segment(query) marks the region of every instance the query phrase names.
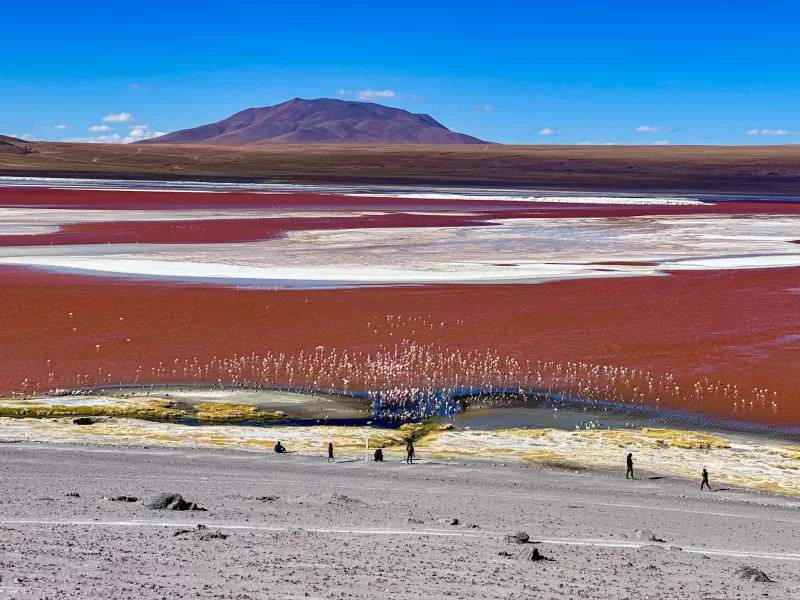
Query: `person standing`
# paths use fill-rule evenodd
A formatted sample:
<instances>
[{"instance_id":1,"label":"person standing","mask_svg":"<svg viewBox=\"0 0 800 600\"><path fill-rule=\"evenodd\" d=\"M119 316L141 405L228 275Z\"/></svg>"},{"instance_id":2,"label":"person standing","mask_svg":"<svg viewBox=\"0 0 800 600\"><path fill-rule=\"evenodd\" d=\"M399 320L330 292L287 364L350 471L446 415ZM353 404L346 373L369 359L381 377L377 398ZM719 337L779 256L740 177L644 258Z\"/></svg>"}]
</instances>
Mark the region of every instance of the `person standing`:
<instances>
[{"instance_id":1,"label":"person standing","mask_svg":"<svg viewBox=\"0 0 800 600\"><path fill-rule=\"evenodd\" d=\"M706 486L708 487L709 491L711 490L710 485L708 479L708 473L705 467L702 471L702 475L701 490L703 490L705 485Z\"/></svg>"},{"instance_id":2,"label":"person standing","mask_svg":"<svg viewBox=\"0 0 800 600\"><path fill-rule=\"evenodd\" d=\"M634 479L633 466L633 462L632 453L628 453L626 461L627 465L626 478Z\"/></svg>"},{"instance_id":3,"label":"person standing","mask_svg":"<svg viewBox=\"0 0 800 600\"><path fill-rule=\"evenodd\" d=\"M329 442L328 445L328 458L327 463L333 462L335 463L333 442Z\"/></svg>"},{"instance_id":4,"label":"person standing","mask_svg":"<svg viewBox=\"0 0 800 600\"><path fill-rule=\"evenodd\" d=\"M408 438L406 442L407 460L407 464L413 464L413 460L415 452L413 444L413 438Z\"/></svg>"}]
</instances>

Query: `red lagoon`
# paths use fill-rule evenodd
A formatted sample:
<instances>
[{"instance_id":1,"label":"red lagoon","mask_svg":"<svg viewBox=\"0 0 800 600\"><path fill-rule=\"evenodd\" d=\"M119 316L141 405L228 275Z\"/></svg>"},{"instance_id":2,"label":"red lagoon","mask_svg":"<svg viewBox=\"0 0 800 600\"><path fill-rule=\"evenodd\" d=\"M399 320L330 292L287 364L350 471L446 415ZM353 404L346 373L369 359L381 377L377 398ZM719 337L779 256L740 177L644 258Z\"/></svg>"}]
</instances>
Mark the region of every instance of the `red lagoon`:
<instances>
[{"instance_id":1,"label":"red lagoon","mask_svg":"<svg viewBox=\"0 0 800 600\"><path fill-rule=\"evenodd\" d=\"M379 357L420 373L385 370L384 376L417 384L425 378L449 382L461 370L461 383L480 385L486 381L466 381L471 377L551 386L554 373L564 373L560 381L571 390L595 386L589 397L602 397L604 380L610 398L782 426L800 426L800 268L683 273L660 277L566 281L535 285L448 285L320 290L262 290L71 275L7 267L0 268L3 302L0 314L0 393L41 391L81 385L144 382L207 382L261 379L299 384L368 386L375 373L364 366ZM603 381L590 375L600 370L606 375ZM309 371L315 365L330 372Z\"/></svg>"}]
</instances>

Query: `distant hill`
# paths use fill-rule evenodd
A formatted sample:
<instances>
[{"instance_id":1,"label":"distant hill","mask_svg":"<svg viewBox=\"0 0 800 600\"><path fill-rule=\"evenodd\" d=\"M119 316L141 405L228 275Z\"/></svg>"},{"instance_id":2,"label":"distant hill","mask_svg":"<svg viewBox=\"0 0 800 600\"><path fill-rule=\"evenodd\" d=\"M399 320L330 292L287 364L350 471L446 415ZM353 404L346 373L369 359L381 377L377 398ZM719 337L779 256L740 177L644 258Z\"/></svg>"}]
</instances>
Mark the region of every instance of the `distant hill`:
<instances>
[{"instance_id":1,"label":"distant hill","mask_svg":"<svg viewBox=\"0 0 800 600\"><path fill-rule=\"evenodd\" d=\"M274 106L247 109L218 122L178 131L139 142L143 144L198 144L243 145L313 143L403 143L436 144L477 144L485 142L471 136L451 131L426 114L414 114L407 111L372 103L326 99L306 100L297 98Z\"/></svg>"},{"instance_id":2,"label":"distant hill","mask_svg":"<svg viewBox=\"0 0 800 600\"><path fill-rule=\"evenodd\" d=\"M0 135L0 154L18 154L23 155L32 153L33 151L30 147L30 143L23 140L8 136Z\"/></svg>"}]
</instances>

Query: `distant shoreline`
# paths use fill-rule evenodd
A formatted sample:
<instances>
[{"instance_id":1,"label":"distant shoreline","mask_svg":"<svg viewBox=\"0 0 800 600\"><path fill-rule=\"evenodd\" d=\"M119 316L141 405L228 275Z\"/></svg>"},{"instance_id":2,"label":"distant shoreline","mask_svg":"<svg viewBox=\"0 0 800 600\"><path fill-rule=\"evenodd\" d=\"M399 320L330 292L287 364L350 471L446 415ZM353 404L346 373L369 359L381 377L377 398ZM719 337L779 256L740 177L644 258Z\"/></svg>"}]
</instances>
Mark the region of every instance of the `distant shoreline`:
<instances>
[{"instance_id":1,"label":"distant shoreline","mask_svg":"<svg viewBox=\"0 0 800 600\"><path fill-rule=\"evenodd\" d=\"M238 146L142 145L133 153L128 145L32 142L33 153L23 156L0 153L0 176L74 177L100 179L260 183L364 185L431 185L447 187L497 188L570 192L589 191L616 193L718 194L737 196L777 195L800 198L800 146L682 146L653 148L644 146L473 146L386 144L333 144Z\"/></svg>"}]
</instances>

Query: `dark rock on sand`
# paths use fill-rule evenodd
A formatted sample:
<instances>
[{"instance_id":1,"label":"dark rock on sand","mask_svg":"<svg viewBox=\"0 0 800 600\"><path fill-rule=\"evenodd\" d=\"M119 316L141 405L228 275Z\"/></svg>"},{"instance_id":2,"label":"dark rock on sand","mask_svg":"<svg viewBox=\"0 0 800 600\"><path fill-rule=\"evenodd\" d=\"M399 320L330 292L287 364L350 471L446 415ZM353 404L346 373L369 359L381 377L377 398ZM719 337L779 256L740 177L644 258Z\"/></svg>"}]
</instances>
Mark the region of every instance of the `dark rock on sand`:
<instances>
[{"instance_id":1,"label":"dark rock on sand","mask_svg":"<svg viewBox=\"0 0 800 600\"><path fill-rule=\"evenodd\" d=\"M65 496L68 497L79 498L81 494L73 492L71 493L66 493Z\"/></svg>"},{"instance_id":2,"label":"dark rock on sand","mask_svg":"<svg viewBox=\"0 0 800 600\"><path fill-rule=\"evenodd\" d=\"M507 541L511 543L524 544L529 543L530 537L526 532L518 531L515 533L507 536Z\"/></svg>"},{"instance_id":3,"label":"dark rock on sand","mask_svg":"<svg viewBox=\"0 0 800 600\"><path fill-rule=\"evenodd\" d=\"M228 535L224 534L219 531L213 531L199 523L195 529L184 529L178 530L173 533L173 536L183 539L191 539L199 541L209 541L215 539L227 539Z\"/></svg>"},{"instance_id":4,"label":"dark rock on sand","mask_svg":"<svg viewBox=\"0 0 800 600\"><path fill-rule=\"evenodd\" d=\"M110 421L110 418L106 417L77 417L72 420L73 424L80 425L91 425Z\"/></svg>"},{"instance_id":5,"label":"dark rock on sand","mask_svg":"<svg viewBox=\"0 0 800 600\"><path fill-rule=\"evenodd\" d=\"M205 510L198 507L196 503L192 503L185 501L181 495L176 493L172 493L162 492L150 497L144 501L144 507L155 510Z\"/></svg>"},{"instance_id":6,"label":"dark rock on sand","mask_svg":"<svg viewBox=\"0 0 800 600\"><path fill-rule=\"evenodd\" d=\"M531 549L525 549L516 556L516 560L531 561L554 560L541 555L537 548L529 548Z\"/></svg>"},{"instance_id":7,"label":"dark rock on sand","mask_svg":"<svg viewBox=\"0 0 800 600\"><path fill-rule=\"evenodd\" d=\"M117 502L131 502L129 503L137 502L139 499L136 497L130 496L120 495L117 496L104 497L104 500L112 501Z\"/></svg>"},{"instance_id":8,"label":"dark rock on sand","mask_svg":"<svg viewBox=\"0 0 800 600\"><path fill-rule=\"evenodd\" d=\"M748 580L752 582L771 582L771 579L762 571L751 567L743 566L734 573L734 578L739 579Z\"/></svg>"},{"instance_id":9,"label":"dark rock on sand","mask_svg":"<svg viewBox=\"0 0 800 600\"><path fill-rule=\"evenodd\" d=\"M664 540L657 538L653 532L649 530L645 529L636 529L635 532L636 537L643 540L653 542L664 542Z\"/></svg>"}]
</instances>

